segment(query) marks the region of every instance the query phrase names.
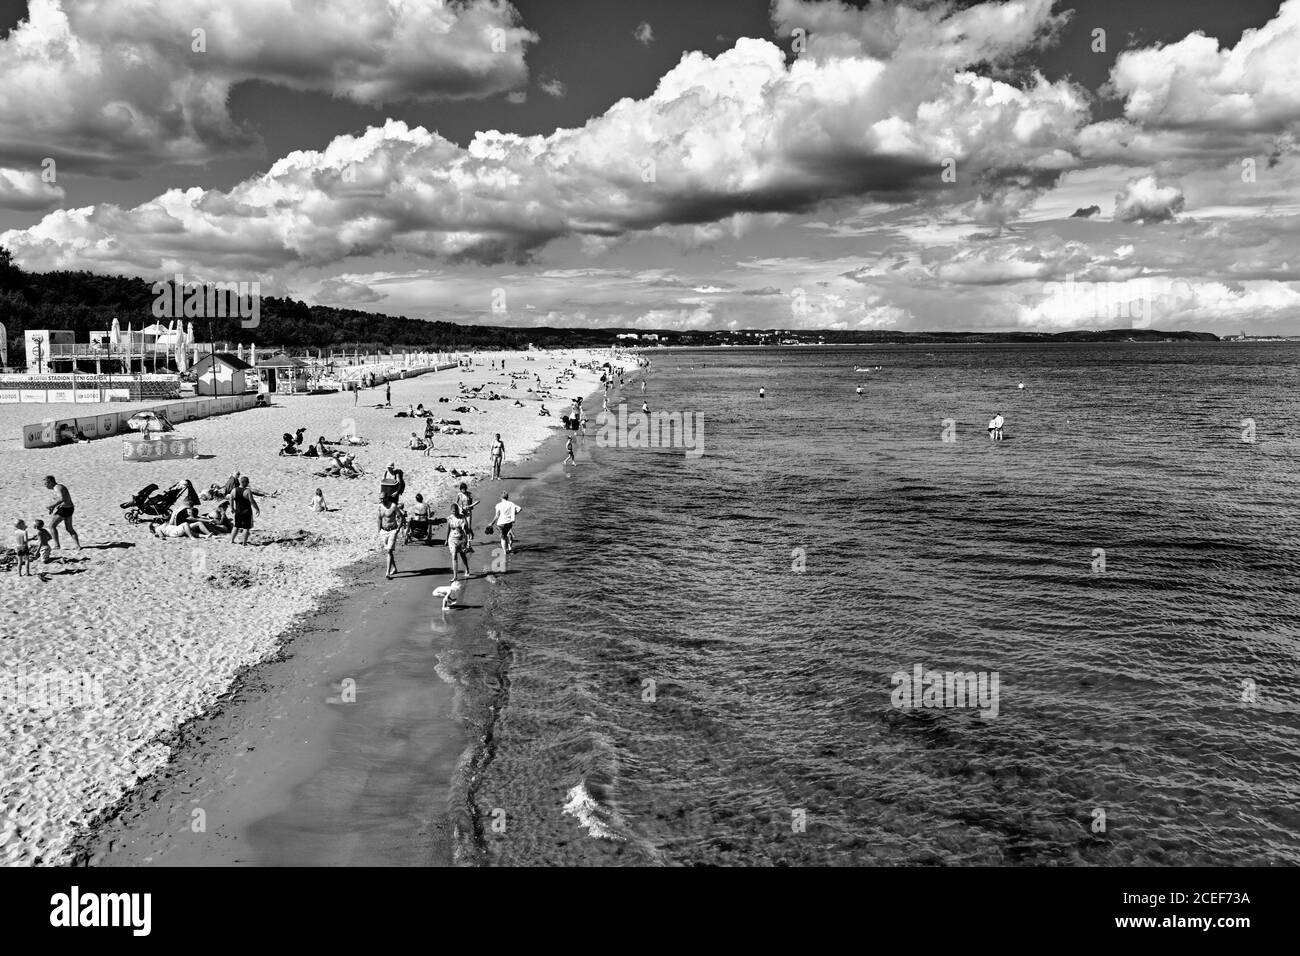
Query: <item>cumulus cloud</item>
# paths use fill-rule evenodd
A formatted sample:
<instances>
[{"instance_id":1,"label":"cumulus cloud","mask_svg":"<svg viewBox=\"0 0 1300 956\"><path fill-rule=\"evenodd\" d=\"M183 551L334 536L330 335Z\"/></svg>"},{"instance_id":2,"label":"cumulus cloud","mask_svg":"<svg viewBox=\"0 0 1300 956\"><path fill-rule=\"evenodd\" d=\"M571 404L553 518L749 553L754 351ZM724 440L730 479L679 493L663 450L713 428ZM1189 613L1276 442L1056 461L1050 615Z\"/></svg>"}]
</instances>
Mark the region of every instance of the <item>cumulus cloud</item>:
<instances>
[{"instance_id":1,"label":"cumulus cloud","mask_svg":"<svg viewBox=\"0 0 1300 956\"><path fill-rule=\"evenodd\" d=\"M1111 86L1124 100L1125 117L1148 128L1183 128L1246 131L1280 130L1300 120L1300 0L1285 0L1274 18L1261 28L1244 31L1236 47L1221 50L1218 40L1198 32L1172 44L1120 53L1111 74Z\"/></svg>"},{"instance_id":2,"label":"cumulus cloud","mask_svg":"<svg viewBox=\"0 0 1300 956\"><path fill-rule=\"evenodd\" d=\"M554 238L573 235L599 242L638 231L677 229L682 241L707 243L844 196L893 202L974 203L988 222L1003 223L1073 161L1068 146L1089 112L1085 94L1066 80L1050 83L1036 75L1020 86L950 67L972 57L987 59L997 54L999 29L1007 47L1020 50L1055 23L1046 0L1010 0L943 16L932 11L894 27L892 44L907 54L888 59L855 45L841 56L823 52L787 63L779 46L749 38L716 57L688 52L645 100L623 99L582 127L536 137L485 131L463 148L430 131L395 122L336 139L323 151L295 152L230 190L173 190L130 210L109 205L57 212L30 229L0 236L22 263L38 268L75 263L113 270L150 272L199 263L227 269L335 262L343 258L396 252L455 261L522 261ZM940 177L945 157L960 171L956 188ZM938 24L939 39L923 33Z\"/></svg>"},{"instance_id":3,"label":"cumulus cloud","mask_svg":"<svg viewBox=\"0 0 1300 956\"><path fill-rule=\"evenodd\" d=\"M1173 219L1183 208L1185 201L1182 189L1172 185L1161 185L1155 175L1148 174L1129 180L1116 198L1115 218L1120 221L1154 223Z\"/></svg>"},{"instance_id":4,"label":"cumulus cloud","mask_svg":"<svg viewBox=\"0 0 1300 956\"><path fill-rule=\"evenodd\" d=\"M327 94L370 105L399 101L488 96L526 84L525 48L537 37L519 24L516 10L504 0L475 0L454 4L436 0L404 0L359 6L344 0L56 0L31 0L28 15L0 43L0 160L31 162L50 155L68 168L121 173L160 162L196 163L249 151L257 137L232 119L226 104L233 85L252 79Z\"/></svg>"},{"instance_id":5,"label":"cumulus cloud","mask_svg":"<svg viewBox=\"0 0 1300 956\"><path fill-rule=\"evenodd\" d=\"M314 298L316 302L328 305L353 305L377 302L384 298L382 294L368 285L341 277L336 277L323 280Z\"/></svg>"},{"instance_id":6,"label":"cumulus cloud","mask_svg":"<svg viewBox=\"0 0 1300 956\"><path fill-rule=\"evenodd\" d=\"M20 211L43 211L58 205L65 199L64 190L55 184L44 182L38 170L22 170L0 167L0 207Z\"/></svg>"},{"instance_id":7,"label":"cumulus cloud","mask_svg":"<svg viewBox=\"0 0 1300 956\"><path fill-rule=\"evenodd\" d=\"M653 31L651 26L647 21L642 21L637 27L633 34L636 40L644 45L648 45L654 41Z\"/></svg>"}]
</instances>

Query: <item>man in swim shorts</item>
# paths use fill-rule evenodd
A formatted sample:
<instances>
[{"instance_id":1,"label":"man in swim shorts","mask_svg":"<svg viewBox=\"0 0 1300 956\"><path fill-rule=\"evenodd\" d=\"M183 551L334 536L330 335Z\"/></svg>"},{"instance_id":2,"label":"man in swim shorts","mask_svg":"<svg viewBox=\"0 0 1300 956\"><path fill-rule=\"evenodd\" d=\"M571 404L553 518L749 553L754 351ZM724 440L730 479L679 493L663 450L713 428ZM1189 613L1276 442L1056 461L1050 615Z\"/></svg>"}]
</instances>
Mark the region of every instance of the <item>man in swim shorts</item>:
<instances>
[{"instance_id":1,"label":"man in swim shorts","mask_svg":"<svg viewBox=\"0 0 1300 956\"><path fill-rule=\"evenodd\" d=\"M57 483L53 476L45 476L44 481L45 487L52 492L47 511L55 517L50 526L54 549L60 549L58 529L61 522L77 548L81 550L80 540L72 525L72 517L75 509L69 492L65 485Z\"/></svg>"},{"instance_id":2,"label":"man in swim shorts","mask_svg":"<svg viewBox=\"0 0 1300 956\"><path fill-rule=\"evenodd\" d=\"M513 526L518 514L523 508L510 501L508 493L502 493L501 499L495 507L494 516L494 522L500 534L501 544L506 553L513 553L514 549Z\"/></svg>"},{"instance_id":3,"label":"man in swim shorts","mask_svg":"<svg viewBox=\"0 0 1300 956\"><path fill-rule=\"evenodd\" d=\"M401 519L400 509L395 499L386 499L379 509L378 525L382 540L387 563L386 578L391 579L398 570L395 561L395 552Z\"/></svg>"}]
</instances>

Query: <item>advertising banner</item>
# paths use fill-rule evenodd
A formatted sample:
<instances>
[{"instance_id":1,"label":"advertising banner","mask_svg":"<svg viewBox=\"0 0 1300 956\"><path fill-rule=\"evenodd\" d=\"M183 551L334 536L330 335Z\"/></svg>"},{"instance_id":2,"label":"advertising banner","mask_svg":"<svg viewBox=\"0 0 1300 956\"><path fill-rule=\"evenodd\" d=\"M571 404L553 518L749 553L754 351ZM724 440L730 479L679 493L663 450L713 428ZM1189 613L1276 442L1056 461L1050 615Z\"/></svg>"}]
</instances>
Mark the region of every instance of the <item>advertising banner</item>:
<instances>
[{"instance_id":1,"label":"advertising banner","mask_svg":"<svg viewBox=\"0 0 1300 956\"><path fill-rule=\"evenodd\" d=\"M197 440L193 437L162 437L157 439L145 439L131 438L123 439L123 460L136 461L149 461L190 458L197 457Z\"/></svg>"}]
</instances>

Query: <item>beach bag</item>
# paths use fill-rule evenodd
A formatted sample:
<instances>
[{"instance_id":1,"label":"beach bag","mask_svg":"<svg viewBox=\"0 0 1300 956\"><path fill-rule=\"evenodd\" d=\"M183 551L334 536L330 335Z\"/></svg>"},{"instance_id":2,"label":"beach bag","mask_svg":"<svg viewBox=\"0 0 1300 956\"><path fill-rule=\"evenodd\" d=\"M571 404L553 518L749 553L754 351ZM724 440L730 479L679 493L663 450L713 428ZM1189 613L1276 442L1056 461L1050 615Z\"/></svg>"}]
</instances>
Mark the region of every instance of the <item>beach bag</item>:
<instances>
[{"instance_id":1,"label":"beach bag","mask_svg":"<svg viewBox=\"0 0 1300 956\"><path fill-rule=\"evenodd\" d=\"M484 532L485 536L489 536L495 533L495 528L493 524L489 524L485 526Z\"/></svg>"}]
</instances>

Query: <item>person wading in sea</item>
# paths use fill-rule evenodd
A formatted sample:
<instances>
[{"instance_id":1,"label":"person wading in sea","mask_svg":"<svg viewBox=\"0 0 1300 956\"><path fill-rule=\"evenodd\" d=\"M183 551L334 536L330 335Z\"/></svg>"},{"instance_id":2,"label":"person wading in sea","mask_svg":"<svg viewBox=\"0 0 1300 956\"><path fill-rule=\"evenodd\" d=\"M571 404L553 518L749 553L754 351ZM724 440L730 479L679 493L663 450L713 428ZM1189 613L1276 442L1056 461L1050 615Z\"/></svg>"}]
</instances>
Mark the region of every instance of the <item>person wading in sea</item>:
<instances>
[{"instance_id":1,"label":"person wading in sea","mask_svg":"<svg viewBox=\"0 0 1300 956\"><path fill-rule=\"evenodd\" d=\"M506 553L513 553L514 545L513 526L521 507L510 501L508 493L503 493L500 500L495 508L494 517L494 524L499 532L502 546Z\"/></svg>"},{"instance_id":2,"label":"person wading in sea","mask_svg":"<svg viewBox=\"0 0 1300 956\"><path fill-rule=\"evenodd\" d=\"M386 570L386 578L391 579L398 571L395 559L395 551L397 544L398 533L401 522L401 510L395 498L386 498L379 508L378 527L381 535L387 563Z\"/></svg>"}]
</instances>

